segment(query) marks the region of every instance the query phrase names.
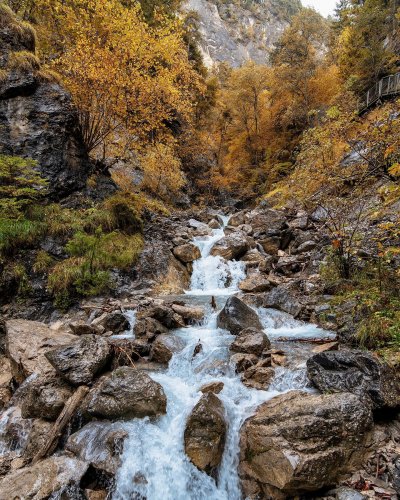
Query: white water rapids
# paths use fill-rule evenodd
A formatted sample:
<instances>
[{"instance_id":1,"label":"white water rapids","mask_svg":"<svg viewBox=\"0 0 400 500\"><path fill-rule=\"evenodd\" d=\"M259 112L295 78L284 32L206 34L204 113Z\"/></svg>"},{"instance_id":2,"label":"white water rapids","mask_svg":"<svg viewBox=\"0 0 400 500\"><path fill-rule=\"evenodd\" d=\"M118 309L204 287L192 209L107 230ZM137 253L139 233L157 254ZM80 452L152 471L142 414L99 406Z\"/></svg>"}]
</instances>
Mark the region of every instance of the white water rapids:
<instances>
[{"instance_id":1,"label":"white water rapids","mask_svg":"<svg viewBox=\"0 0 400 500\"><path fill-rule=\"evenodd\" d=\"M288 368L277 368L274 380L268 391L260 391L245 387L229 362L229 347L234 337L216 326L217 313L208 308L208 313L203 324L181 329L173 332L185 341L187 347L181 352L174 355L166 371L150 373L151 377L163 386L167 399L167 414L153 422L149 419L135 419L125 425L130 435L125 442L121 466L117 475L113 500L239 500L241 496L238 473L239 433L243 421L263 402L287 390L308 388L305 373L305 361L310 354L310 346L293 343L279 343L279 347L284 349L289 359ZM187 418L201 396L200 386L213 381L222 381L225 387L218 396L224 404L228 431L223 458L216 481L190 463L184 452L184 431ZM211 248L224 234L224 229L215 229L211 236L195 238L195 242L201 252L201 258L194 263L191 288L183 298L188 304L209 306L211 297L216 295L219 309L223 306L227 296L238 291L238 284L245 276L244 263L229 261L210 255ZM331 335L313 325L297 322L290 316L276 310L258 310L266 332L271 340L281 337L290 338L318 338ZM193 350L200 340L203 350L193 359Z\"/></svg>"}]
</instances>

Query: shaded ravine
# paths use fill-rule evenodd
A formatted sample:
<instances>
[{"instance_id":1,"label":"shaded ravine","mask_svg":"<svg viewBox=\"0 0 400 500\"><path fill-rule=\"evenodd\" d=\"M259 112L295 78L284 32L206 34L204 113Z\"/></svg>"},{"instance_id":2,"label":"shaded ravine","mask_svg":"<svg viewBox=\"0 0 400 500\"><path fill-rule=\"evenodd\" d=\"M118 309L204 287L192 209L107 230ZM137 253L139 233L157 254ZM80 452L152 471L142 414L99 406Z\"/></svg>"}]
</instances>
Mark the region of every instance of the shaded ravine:
<instances>
[{"instance_id":1,"label":"shaded ravine","mask_svg":"<svg viewBox=\"0 0 400 500\"><path fill-rule=\"evenodd\" d=\"M206 319L201 324L177 330L171 333L180 337L187 345L182 351L174 355L166 372L151 372L151 377L162 385L168 400L167 414L154 421L147 419L134 419L125 425L129 435L125 442L121 466L117 474L113 500L140 499L159 500L239 500L241 496L238 473L239 443L240 426L259 404L290 389L308 389L304 363L310 355L312 347L308 343L285 342L273 342L274 338L319 338L331 335L313 325L299 322L288 315L274 310L263 309L258 311L266 332L274 344L285 350L288 360L288 367L276 369L274 380L268 391L261 391L245 387L229 362L229 347L235 337L228 332L217 328L217 316L228 296L238 291L238 284L245 276L244 264L236 261L228 261L210 255L211 247L225 234L222 228L213 231L211 236L195 238L194 242L201 251L201 258L194 263L191 288L182 298L187 304L202 305L207 309ZM184 453L184 432L187 418L201 396L200 386L212 381L222 381L225 387L218 396L223 402L228 429L223 457L216 481L196 468ZM212 295L216 297L217 308L214 312L210 305ZM194 350L200 341L202 351L193 357ZM229 217L224 217L224 225Z\"/></svg>"}]
</instances>

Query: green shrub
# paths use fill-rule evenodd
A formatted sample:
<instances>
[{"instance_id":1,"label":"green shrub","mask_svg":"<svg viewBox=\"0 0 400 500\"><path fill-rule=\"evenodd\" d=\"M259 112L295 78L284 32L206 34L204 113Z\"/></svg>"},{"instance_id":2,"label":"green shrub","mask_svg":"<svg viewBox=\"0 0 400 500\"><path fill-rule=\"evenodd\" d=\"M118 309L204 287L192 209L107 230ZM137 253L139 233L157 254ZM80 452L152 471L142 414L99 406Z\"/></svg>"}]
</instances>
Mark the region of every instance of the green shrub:
<instances>
[{"instance_id":1,"label":"green shrub","mask_svg":"<svg viewBox=\"0 0 400 500\"><path fill-rule=\"evenodd\" d=\"M112 287L109 271L113 268L126 269L136 261L142 249L143 241L141 235L128 235L115 231L111 233L104 233L99 227L93 235L83 232L77 232L69 241L66 246L66 251L71 257L55 265L49 276L48 285L49 290L54 294L56 298L62 295L65 301L66 294L77 294L85 296L92 296L100 294Z\"/></svg>"},{"instance_id":2,"label":"green shrub","mask_svg":"<svg viewBox=\"0 0 400 500\"><path fill-rule=\"evenodd\" d=\"M141 232L143 229L143 222L140 216L138 205L138 199L136 195L126 192L118 192L105 201L104 206L112 215L114 219L114 229L118 229L127 234L133 234L137 232Z\"/></svg>"},{"instance_id":3,"label":"green shrub","mask_svg":"<svg viewBox=\"0 0 400 500\"><path fill-rule=\"evenodd\" d=\"M0 218L0 256L10 255L18 249L22 247L29 247L34 245L44 233L45 227L43 223L32 221L25 219L18 220L10 219L4 219Z\"/></svg>"}]
</instances>

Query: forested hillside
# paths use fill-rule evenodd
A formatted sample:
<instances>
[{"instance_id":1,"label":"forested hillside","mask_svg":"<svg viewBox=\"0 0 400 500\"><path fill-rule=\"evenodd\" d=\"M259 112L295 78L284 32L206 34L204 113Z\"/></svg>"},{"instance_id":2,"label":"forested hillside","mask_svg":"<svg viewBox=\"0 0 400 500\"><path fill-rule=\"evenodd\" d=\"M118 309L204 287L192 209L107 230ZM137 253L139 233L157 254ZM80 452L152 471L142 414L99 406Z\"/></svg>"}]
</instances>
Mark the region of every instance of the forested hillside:
<instances>
[{"instance_id":1,"label":"forested hillside","mask_svg":"<svg viewBox=\"0 0 400 500\"><path fill-rule=\"evenodd\" d=\"M395 499L400 495L400 4L398 0L341 0L329 19L294 0L0 0L0 499L124 500Z\"/></svg>"}]
</instances>

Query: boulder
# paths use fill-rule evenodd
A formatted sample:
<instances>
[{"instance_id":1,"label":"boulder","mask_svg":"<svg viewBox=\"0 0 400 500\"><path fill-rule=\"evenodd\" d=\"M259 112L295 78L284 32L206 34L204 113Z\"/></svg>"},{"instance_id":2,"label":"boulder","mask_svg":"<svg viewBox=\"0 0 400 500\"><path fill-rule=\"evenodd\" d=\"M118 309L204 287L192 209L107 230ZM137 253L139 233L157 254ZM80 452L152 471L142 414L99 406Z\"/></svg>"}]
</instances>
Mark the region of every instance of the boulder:
<instances>
[{"instance_id":1,"label":"boulder","mask_svg":"<svg viewBox=\"0 0 400 500\"><path fill-rule=\"evenodd\" d=\"M151 341L159 335L168 332L168 328L164 326L164 325L154 318L150 317L145 317L141 319L138 319L135 323L133 330L136 339L145 338Z\"/></svg>"},{"instance_id":2,"label":"boulder","mask_svg":"<svg viewBox=\"0 0 400 500\"><path fill-rule=\"evenodd\" d=\"M52 429L54 424L48 420L40 419L35 419L32 424L23 453L23 460L31 460L35 457L39 450L43 448L48 442L49 435Z\"/></svg>"},{"instance_id":3,"label":"boulder","mask_svg":"<svg viewBox=\"0 0 400 500\"><path fill-rule=\"evenodd\" d=\"M316 354L328 351L337 351L339 348L339 342L335 341L333 342L329 342L319 345L318 345L314 348L313 348L312 352Z\"/></svg>"},{"instance_id":4,"label":"boulder","mask_svg":"<svg viewBox=\"0 0 400 500\"><path fill-rule=\"evenodd\" d=\"M267 237L263 237L263 238L259 240L259 243L265 252L269 255L278 255L278 252L280 249L281 240L279 236L271 236Z\"/></svg>"},{"instance_id":5,"label":"boulder","mask_svg":"<svg viewBox=\"0 0 400 500\"><path fill-rule=\"evenodd\" d=\"M189 306L185 306L177 304L172 304L172 309L178 314L186 321L190 323L197 322L203 320L205 313L202 307Z\"/></svg>"},{"instance_id":6,"label":"boulder","mask_svg":"<svg viewBox=\"0 0 400 500\"><path fill-rule=\"evenodd\" d=\"M314 395L300 391L292 391L274 398L260 406L254 415L245 421L240 432L240 463L239 470L245 495L257 491L264 498L282 499L303 493L315 491L335 483L338 477L357 466L362 459L364 442L368 431L372 424L372 416L370 406L362 403L357 396L348 393L323 395Z\"/></svg>"},{"instance_id":7,"label":"boulder","mask_svg":"<svg viewBox=\"0 0 400 500\"><path fill-rule=\"evenodd\" d=\"M47 352L46 358L63 378L73 385L90 384L98 373L105 367L110 358L110 347L106 339L95 335L83 335L73 342Z\"/></svg>"},{"instance_id":8,"label":"boulder","mask_svg":"<svg viewBox=\"0 0 400 500\"><path fill-rule=\"evenodd\" d=\"M83 321L74 321L69 324L69 326L73 334L79 336L84 335L97 334L98 330L93 326L88 324Z\"/></svg>"},{"instance_id":9,"label":"boulder","mask_svg":"<svg viewBox=\"0 0 400 500\"><path fill-rule=\"evenodd\" d=\"M303 253L311 251L316 248L317 244L316 242L312 240L308 240L299 245L297 248L293 249L292 253L297 254Z\"/></svg>"},{"instance_id":10,"label":"boulder","mask_svg":"<svg viewBox=\"0 0 400 500\"><path fill-rule=\"evenodd\" d=\"M208 224L210 228L215 229L219 229L221 226L220 222L217 221L219 220L213 219L212 219Z\"/></svg>"},{"instance_id":11,"label":"boulder","mask_svg":"<svg viewBox=\"0 0 400 500\"><path fill-rule=\"evenodd\" d=\"M262 330L262 325L256 312L236 296L229 297L224 307L219 314L217 318L217 327L228 330L232 335L238 335L243 330L250 327Z\"/></svg>"},{"instance_id":12,"label":"boulder","mask_svg":"<svg viewBox=\"0 0 400 500\"><path fill-rule=\"evenodd\" d=\"M128 431L122 427L121 423L101 422L91 422L69 437L65 447L67 451L71 452L79 459L88 463L96 469L112 475L115 475L121 464L120 455L122 453L124 441L128 435Z\"/></svg>"},{"instance_id":13,"label":"boulder","mask_svg":"<svg viewBox=\"0 0 400 500\"><path fill-rule=\"evenodd\" d=\"M21 414L23 418L41 418L49 420L56 420L64 407L66 402L72 394L72 390L65 381L56 376L47 376L39 376L26 382L22 390L23 393L20 404L21 408Z\"/></svg>"},{"instance_id":14,"label":"boulder","mask_svg":"<svg viewBox=\"0 0 400 500\"><path fill-rule=\"evenodd\" d=\"M162 363L168 364L174 353L180 352L184 349L185 345L184 341L179 337L175 335L171 334L163 334L158 336L152 345L150 355L150 359L157 362Z\"/></svg>"},{"instance_id":15,"label":"boulder","mask_svg":"<svg viewBox=\"0 0 400 500\"><path fill-rule=\"evenodd\" d=\"M258 208L246 213L243 223L250 224L255 232L253 233L266 233L267 235L276 234L288 227L287 222L286 215L282 212L278 210L272 209Z\"/></svg>"},{"instance_id":16,"label":"boulder","mask_svg":"<svg viewBox=\"0 0 400 500\"><path fill-rule=\"evenodd\" d=\"M372 403L374 408L395 408L400 406L400 376L398 372L383 361L369 353L358 351L333 351L316 354L307 361L307 370L308 376L315 386L322 392L350 392L362 398L368 398Z\"/></svg>"},{"instance_id":17,"label":"boulder","mask_svg":"<svg viewBox=\"0 0 400 500\"><path fill-rule=\"evenodd\" d=\"M169 307L163 304L155 304L154 306L140 314L138 318L139 319L142 317L151 317L155 319L169 329L177 328L185 326L185 324L182 317L173 310L172 307Z\"/></svg>"},{"instance_id":18,"label":"boulder","mask_svg":"<svg viewBox=\"0 0 400 500\"><path fill-rule=\"evenodd\" d=\"M236 231L227 236L224 237L217 241L212 248L210 254L213 256L219 256L227 260L239 259L246 253L249 248L249 244L246 235L240 231Z\"/></svg>"},{"instance_id":19,"label":"boulder","mask_svg":"<svg viewBox=\"0 0 400 500\"><path fill-rule=\"evenodd\" d=\"M44 500L48 498L52 495L56 498L56 494L62 489L75 484L78 485L81 479L87 470L88 464L80 460L62 455L60 456L53 456L47 459L40 461L33 465L11 472L7 476L0 480L0 500L20 499L29 500Z\"/></svg>"},{"instance_id":20,"label":"boulder","mask_svg":"<svg viewBox=\"0 0 400 500\"><path fill-rule=\"evenodd\" d=\"M298 292L291 285L286 283L281 283L283 284L279 284L270 291L265 294L264 298L263 307L268 308L274 308L282 311L292 315L292 316L297 317L301 312L302 306L297 295Z\"/></svg>"},{"instance_id":21,"label":"boulder","mask_svg":"<svg viewBox=\"0 0 400 500\"><path fill-rule=\"evenodd\" d=\"M230 359L230 363L234 365L236 373L240 373L245 371L249 368L257 364L258 362L258 357L253 354L237 353L232 355Z\"/></svg>"},{"instance_id":22,"label":"boulder","mask_svg":"<svg viewBox=\"0 0 400 500\"><path fill-rule=\"evenodd\" d=\"M12 381L13 377L11 371L11 365L9 359L4 356L0 356L0 410L6 406L10 400L12 395Z\"/></svg>"},{"instance_id":23,"label":"boulder","mask_svg":"<svg viewBox=\"0 0 400 500\"><path fill-rule=\"evenodd\" d=\"M258 293L267 291L272 288L270 281L264 276L260 274L252 274L239 284L239 289L246 293Z\"/></svg>"},{"instance_id":24,"label":"boulder","mask_svg":"<svg viewBox=\"0 0 400 500\"><path fill-rule=\"evenodd\" d=\"M162 386L147 375L145 372L128 367L120 367L115 370L109 375L104 376L100 381L98 385L93 388L88 396L87 407L88 414L94 417L108 419L119 419L128 420L133 418L154 417L165 413L167 401Z\"/></svg>"},{"instance_id":25,"label":"boulder","mask_svg":"<svg viewBox=\"0 0 400 500\"><path fill-rule=\"evenodd\" d=\"M14 319L6 322L6 351L11 364L11 372L17 383L22 383L26 378L34 373L41 374L49 374L54 373L54 369L45 357L46 352L55 347L74 341L77 337L69 333L60 330L56 331L52 330L43 323L19 319Z\"/></svg>"},{"instance_id":26,"label":"boulder","mask_svg":"<svg viewBox=\"0 0 400 500\"><path fill-rule=\"evenodd\" d=\"M119 334L129 330L130 324L128 320L124 314L117 311L107 314L102 324L103 327L104 325L105 331L111 331L115 334Z\"/></svg>"},{"instance_id":27,"label":"boulder","mask_svg":"<svg viewBox=\"0 0 400 500\"><path fill-rule=\"evenodd\" d=\"M260 356L264 350L270 348L270 342L268 338L264 332L255 328L250 327L243 330L236 337L233 343L231 344L230 349L233 352L251 354L255 355Z\"/></svg>"},{"instance_id":28,"label":"boulder","mask_svg":"<svg viewBox=\"0 0 400 500\"><path fill-rule=\"evenodd\" d=\"M111 349L112 354L111 369L117 368L121 366L131 366L133 361L137 361L150 354L151 346L146 338L115 338L112 337L107 339Z\"/></svg>"},{"instance_id":29,"label":"boulder","mask_svg":"<svg viewBox=\"0 0 400 500\"><path fill-rule=\"evenodd\" d=\"M200 249L195 245L191 243L186 243L188 244L181 245L174 248L173 251L174 255L182 262L186 264L193 262L201 257Z\"/></svg>"},{"instance_id":30,"label":"boulder","mask_svg":"<svg viewBox=\"0 0 400 500\"><path fill-rule=\"evenodd\" d=\"M245 253L241 259L243 261L250 264L261 264L265 259L265 255L262 255L260 251L258 249L254 248L249 250Z\"/></svg>"},{"instance_id":31,"label":"boulder","mask_svg":"<svg viewBox=\"0 0 400 500\"><path fill-rule=\"evenodd\" d=\"M224 449L227 427L225 420L223 404L215 394L208 392L202 396L193 409L187 420L184 437L185 452L193 464L199 469L213 476L221 461Z\"/></svg>"},{"instance_id":32,"label":"boulder","mask_svg":"<svg viewBox=\"0 0 400 500\"><path fill-rule=\"evenodd\" d=\"M201 393L206 393L211 392L215 394L219 394L223 389L224 387L224 383L220 381L214 381L216 382L211 382L203 385L200 389Z\"/></svg>"},{"instance_id":33,"label":"boulder","mask_svg":"<svg viewBox=\"0 0 400 500\"><path fill-rule=\"evenodd\" d=\"M255 365L250 367L244 371L241 377L242 383L248 387L260 390L267 390L269 387L273 379L275 374L275 370L270 366L263 366L266 364L261 361Z\"/></svg>"}]
</instances>

